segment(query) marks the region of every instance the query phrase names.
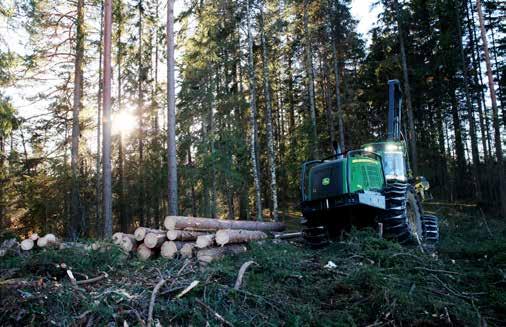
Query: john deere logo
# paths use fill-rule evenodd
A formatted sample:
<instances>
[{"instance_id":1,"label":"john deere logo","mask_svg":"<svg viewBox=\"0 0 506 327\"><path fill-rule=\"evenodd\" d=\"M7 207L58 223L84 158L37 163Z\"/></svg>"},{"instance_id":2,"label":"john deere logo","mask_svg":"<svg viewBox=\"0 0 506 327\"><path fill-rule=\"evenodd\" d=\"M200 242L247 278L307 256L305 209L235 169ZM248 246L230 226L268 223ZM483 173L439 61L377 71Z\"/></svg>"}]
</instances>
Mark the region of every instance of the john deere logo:
<instances>
[{"instance_id":1,"label":"john deere logo","mask_svg":"<svg viewBox=\"0 0 506 327\"><path fill-rule=\"evenodd\" d=\"M330 184L330 178L326 177L328 178L323 178L322 181L322 185L326 186Z\"/></svg>"}]
</instances>

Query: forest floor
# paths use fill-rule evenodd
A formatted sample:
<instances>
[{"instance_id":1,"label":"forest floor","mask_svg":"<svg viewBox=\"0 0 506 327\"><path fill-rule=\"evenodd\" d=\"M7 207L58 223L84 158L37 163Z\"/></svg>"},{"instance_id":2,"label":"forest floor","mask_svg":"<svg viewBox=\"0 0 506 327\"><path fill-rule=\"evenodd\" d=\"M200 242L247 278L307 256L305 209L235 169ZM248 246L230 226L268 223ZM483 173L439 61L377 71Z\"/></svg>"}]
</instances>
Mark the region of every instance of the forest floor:
<instances>
[{"instance_id":1,"label":"forest floor","mask_svg":"<svg viewBox=\"0 0 506 327\"><path fill-rule=\"evenodd\" d=\"M58 251L46 250L27 256L14 256L0 259L0 325L5 326L36 325L129 326L146 325L153 290L159 281L166 280L154 300L153 321L162 325L193 325L318 326L401 326L495 326L506 325L506 221L484 217L473 207L427 206L441 216L441 244L436 254L422 254L418 248L405 247L377 237L373 231L353 231L342 241L319 250L308 249L298 242L280 241L266 241L252 245L247 253L219 261L201 269L195 261L157 259L145 262L127 258L116 248L103 253L72 249ZM107 277L92 284L72 285L61 263L71 268L77 280L107 273ZM257 262L246 271L241 289L234 289L239 267L248 260ZM194 281L200 282L182 297L180 292Z\"/></svg>"}]
</instances>

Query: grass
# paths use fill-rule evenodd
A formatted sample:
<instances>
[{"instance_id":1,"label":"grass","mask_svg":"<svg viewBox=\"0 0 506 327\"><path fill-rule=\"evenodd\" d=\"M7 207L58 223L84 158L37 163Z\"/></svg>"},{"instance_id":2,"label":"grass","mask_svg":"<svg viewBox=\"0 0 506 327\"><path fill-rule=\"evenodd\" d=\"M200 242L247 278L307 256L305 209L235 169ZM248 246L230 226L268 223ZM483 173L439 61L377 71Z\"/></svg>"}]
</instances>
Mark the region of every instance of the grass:
<instances>
[{"instance_id":1,"label":"grass","mask_svg":"<svg viewBox=\"0 0 506 327\"><path fill-rule=\"evenodd\" d=\"M423 254L416 248L403 247L394 242L378 239L373 231L353 231L342 241L319 250L308 249L299 243L268 241L252 244L248 252L240 256L227 258L212 264L202 271L195 262L156 260L141 262L134 259L127 260L119 250L112 249L104 253L73 250L39 252L30 256L5 258L0 261L0 322L4 325L91 325L122 324L125 319L131 325L141 325L146 318L152 289L161 278L167 278L168 282L157 297L154 315L163 325L220 325L212 310L234 325L277 326L331 326L398 325L429 326L452 325L457 326L480 325L485 320L489 326L506 325L506 224L499 220L486 220L471 209L464 211L445 210L442 214L442 239L437 255ZM76 288L69 283L65 270L56 266L64 262L73 272L93 277L105 271L110 275L106 280ZM240 266L249 259L258 263L247 270L241 290L232 289ZM175 296L194 280L200 280L199 285L180 299ZM24 281L14 286L5 284L1 280L7 273L10 280ZM330 260L336 268L324 268ZM196 301L198 299L207 304L207 308Z\"/></svg>"}]
</instances>

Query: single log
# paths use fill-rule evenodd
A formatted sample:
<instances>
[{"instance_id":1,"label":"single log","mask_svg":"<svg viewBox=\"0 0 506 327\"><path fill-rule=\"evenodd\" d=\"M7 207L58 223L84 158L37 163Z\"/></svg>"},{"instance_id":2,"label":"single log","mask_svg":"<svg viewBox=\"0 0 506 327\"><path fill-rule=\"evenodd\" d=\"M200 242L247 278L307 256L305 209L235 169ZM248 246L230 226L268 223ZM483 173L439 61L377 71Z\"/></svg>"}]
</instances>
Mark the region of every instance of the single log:
<instances>
[{"instance_id":1,"label":"single log","mask_svg":"<svg viewBox=\"0 0 506 327\"><path fill-rule=\"evenodd\" d=\"M27 251L32 250L35 244L35 242L30 238L28 238L22 241L20 246L22 250Z\"/></svg>"},{"instance_id":2,"label":"single log","mask_svg":"<svg viewBox=\"0 0 506 327\"><path fill-rule=\"evenodd\" d=\"M171 259L175 257L178 251L183 247L185 243L184 242L176 241L166 241L162 244L161 249L161 256L165 258Z\"/></svg>"},{"instance_id":3,"label":"single log","mask_svg":"<svg viewBox=\"0 0 506 327\"><path fill-rule=\"evenodd\" d=\"M129 252L134 251L137 249L137 242L133 234L123 234L119 245L125 252Z\"/></svg>"},{"instance_id":4,"label":"single log","mask_svg":"<svg viewBox=\"0 0 506 327\"><path fill-rule=\"evenodd\" d=\"M163 234L148 233L144 239L144 243L147 247L152 249L155 248L160 247L166 239L166 237L165 233Z\"/></svg>"},{"instance_id":5,"label":"single log","mask_svg":"<svg viewBox=\"0 0 506 327\"><path fill-rule=\"evenodd\" d=\"M184 258L192 258L193 256L193 251L196 246L195 243L187 243L183 245L183 246L180 250L181 256Z\"/></svg>"},{"instance_id":6,"label":"single log","mask_svg":"<svg viewBox=\"0 0 506 327\"><path fill-rule=\"evenodd\" d=\"M234 244L230 245L226 245L222 247L208 248L197 251L197 259L201 265L206 265L213 261L220 259L227 255L234 255L242 253L247 251L246 246L241 244Z\"/></svg>"},{"instance_id":7,"label":"single log","mask_svg":"<svg viewBox=\"0 0 506 327\"><path fill-rule=\"evenodd\" d=\"M291 233L283 233L275 234L274 237L276 239L286 239L297 238L302 237L302 232L293 232Z\"/></svg>"},{"instance_id":8,"label":"single log","mask_svg":"<svg viewBox=\"0 0 506 327\"><path fill-rule=\"evenodd\" d=\"M135 239L138 241L143 241L145 238L149 233L162 235L163 234L167 233L166 232L161 230L156 229L152 229L144 227L139 227L134 231Z\"/></svg>"},{"instance_id":9,"label":"single log","mask_svg":"<svg viewBox=\"0 0 506 327\"><path fill-rule=\"evenodd\" d=\"M150 258L154 254L153 250L145 246L145 244L141 243L137 248L137 254L139 259L142 260L146 260Z\"/></svg>"},{"instance_id":10,"label":"single log","mask_svg":"<svg viewBox=\"0 0 506 327\"><path fill-rule=\"evenodd\" d=\"M42 248L45 247L58 245L59 243L55 236L52 234L46 234L45 236L41 237L37 240L37 246Z\"/></svg>"},{"instance_id":11,"label":"single log","mask_svg":"<svg viewBox=\"0 0 506 327\"><path fill-rule=\"evenodd\" d=\"M199 236L208 234L205 232L192 231L176 230L171 230L167 231L167 238L172 241L176 240L183 241L195 241Z\"/></svg>"},{"instance_id":12,"label":"single log","mask_svg":"<svg viewBox=\"0 0 506 327\"><path fill-rule=\"evenodd\" d=\"M218 245L222 245L234 243L242 243L269 238L267 234L261 231L237 230L232 230L228 229L226 230L219 230L216 234L216 242Z\"/></svg>"},{"instance_id":13,"label":"single log","mask_svg":"<svg viewBox=\"0 0 506 327\"><path fill-rule=\"evenodd\" d=\"M34 242L38 240L39 236L37 233L32 233L30 237L29 237L33 242L34 240Z\"/></svg>"},{"instance_id":14,"label":"single log","mask_svg":"<svg viewBox=\"0 0 506 327\"><path fill-rule=\"evenodd\" d=\"M213 245L215 241L215 234L209 234L205 235L202 235L197 237L196 243L196 247L201 249L209 247Z\"/></svg>"},{"instance_id":15,"label":"single log","mask_svg":"<svg viewBox=\"0 0 506 327\"><path fill-rule=\"evenodd\" d=\"M180 230L189 228L196 229L208 230L231 229L237 229L259 231L281 231L285 229L285 224L278 222L260 222L254 221L232 220L226 220L206 218L175 216L167 216L164 222L164 226L169 230L179 229Z\"/></svg>"},{"instance_id":16,"label":"single log","mask_svg":"<svg viewBox=\"0 0 506 327\"><path fill-rule=\"evenodd\" d=\"M120 245L122 238L123 233L119 232L117 232L112 235L112 240L113 244L118 245Z\"/></svg>"}]
</instances>

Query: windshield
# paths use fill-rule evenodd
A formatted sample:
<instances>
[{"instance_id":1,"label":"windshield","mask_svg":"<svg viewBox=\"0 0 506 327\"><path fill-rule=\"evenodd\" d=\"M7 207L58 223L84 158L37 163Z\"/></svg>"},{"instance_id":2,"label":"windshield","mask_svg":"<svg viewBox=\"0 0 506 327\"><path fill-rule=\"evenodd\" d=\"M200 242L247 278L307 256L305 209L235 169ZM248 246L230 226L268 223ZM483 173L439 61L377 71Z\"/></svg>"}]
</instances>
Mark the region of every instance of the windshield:
<instances>
[{"instance_id":1,"label":"windshield","mask_svg":"<svg viewBox=\"0 0 506 327\"><path fill-rule=\"evenodd\" d=\"M406 181L406 169L403 154L401 151L383 152L383 166L385 174L385 178L388 180L393 180L393 179L397 180Z\"/></svg>"}]
</instances>

